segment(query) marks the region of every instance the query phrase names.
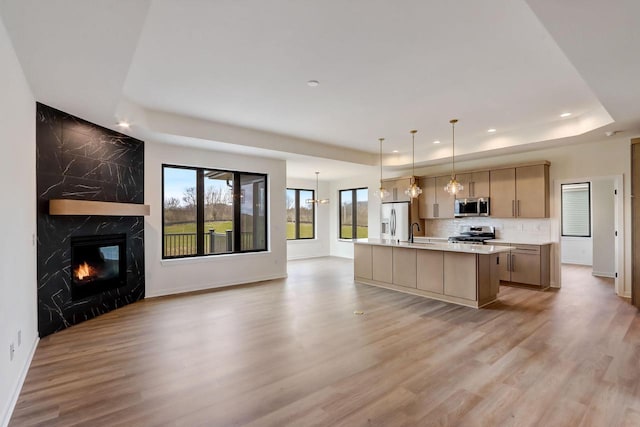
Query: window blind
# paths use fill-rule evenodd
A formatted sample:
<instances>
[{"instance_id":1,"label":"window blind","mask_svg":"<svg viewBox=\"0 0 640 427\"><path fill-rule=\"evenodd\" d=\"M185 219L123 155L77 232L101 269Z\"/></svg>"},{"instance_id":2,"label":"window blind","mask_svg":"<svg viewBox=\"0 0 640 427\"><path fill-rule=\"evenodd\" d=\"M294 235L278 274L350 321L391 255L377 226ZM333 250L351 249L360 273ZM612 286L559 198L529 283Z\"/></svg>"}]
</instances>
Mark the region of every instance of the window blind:
<instances>
[{"instance_id":1,"label":"window blind","mask_svg":"<svg viewBox=\"0 0 640 427\"><path fill-rule=\"evenodd\" d=\"M577 184L562 184L562 236L585 237L591 237L590 222L590 183L581 183Z\"/></svg>"}]
</instances>

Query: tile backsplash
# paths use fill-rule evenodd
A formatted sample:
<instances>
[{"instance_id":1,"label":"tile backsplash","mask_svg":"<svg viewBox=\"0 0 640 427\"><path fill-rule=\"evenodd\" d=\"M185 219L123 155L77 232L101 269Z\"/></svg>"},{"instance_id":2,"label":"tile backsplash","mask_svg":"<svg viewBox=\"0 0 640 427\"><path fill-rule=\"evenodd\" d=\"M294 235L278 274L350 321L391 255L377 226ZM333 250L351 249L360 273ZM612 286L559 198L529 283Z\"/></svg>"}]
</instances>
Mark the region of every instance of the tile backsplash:
<instances>
[{"instance_id":1,"label":"tile backsplash","mask_svg":"<svg viewBox=\"0 0 640 427\"><path fill-rule=\"evenodd\" d=\"M552 240L551 235L552 219L515 219L474 217L470 218L440 219L426 220L426 235L434 237L447 237L459 234L463 226L475 225L480 226L491 226L495 227L496 238L501 239L533 239Z\"/></svg>"}]
</instances>

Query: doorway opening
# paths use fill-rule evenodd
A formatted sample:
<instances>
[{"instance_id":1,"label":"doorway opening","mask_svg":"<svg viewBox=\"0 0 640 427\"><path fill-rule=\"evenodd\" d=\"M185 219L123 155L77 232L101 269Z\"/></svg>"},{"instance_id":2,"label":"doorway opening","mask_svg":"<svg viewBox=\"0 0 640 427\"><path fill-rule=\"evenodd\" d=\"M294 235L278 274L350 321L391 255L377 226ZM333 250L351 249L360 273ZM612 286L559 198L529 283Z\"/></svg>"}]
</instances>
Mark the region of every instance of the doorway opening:
<instances>
[{"instance_id":1,"label":"doorway opening","mask_svg":"<svg viewBox=\"0 0 640 427\"><path fill-rule=\"evenodd\" d=\"M623 215L622 176L605 176L603 177L591 177L562 180L556 183L556 206L560 206L560 225L558 229L560 248L560 264L564 273L565 266L583 266L580 270L590 269L592 276L613 279L615 291L619 296L624 294Z\"/></svg>"}]
</instances>

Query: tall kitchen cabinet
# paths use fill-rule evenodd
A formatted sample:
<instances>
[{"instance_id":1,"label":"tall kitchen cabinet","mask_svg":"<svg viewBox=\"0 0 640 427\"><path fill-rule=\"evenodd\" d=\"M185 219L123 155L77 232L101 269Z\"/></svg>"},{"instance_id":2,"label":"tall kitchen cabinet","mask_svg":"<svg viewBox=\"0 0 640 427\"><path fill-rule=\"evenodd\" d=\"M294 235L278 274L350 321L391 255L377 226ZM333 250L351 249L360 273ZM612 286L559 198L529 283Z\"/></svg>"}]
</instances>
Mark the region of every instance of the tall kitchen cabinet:
<instances>
[{"instance_id":1,"label":"tall kitchen cabinet","mask_svg":"<svg viewBox=\"0 0 640 427\"><path fill-rule=\"evenodd\" d=\"M512 217L525 218L549 218L549 163L545 163L493 170L490 171L490 216L495 217L508 218Z\"/></svg>"},{"instance_id":2,"label":"tall kitchen cabinet","mask_svg":"<svg viewBox=\"0 0 640 427\"><path fill-rule=\"evenodd\" d=\"M454 197L446 192L444 188L449 181L450 177L448 174L447 176L431 177L424 177L418 182L423 191L418 200L419 212L419 217L423 219L450 218L454 218Z\"/></svg>"}]
</instances>

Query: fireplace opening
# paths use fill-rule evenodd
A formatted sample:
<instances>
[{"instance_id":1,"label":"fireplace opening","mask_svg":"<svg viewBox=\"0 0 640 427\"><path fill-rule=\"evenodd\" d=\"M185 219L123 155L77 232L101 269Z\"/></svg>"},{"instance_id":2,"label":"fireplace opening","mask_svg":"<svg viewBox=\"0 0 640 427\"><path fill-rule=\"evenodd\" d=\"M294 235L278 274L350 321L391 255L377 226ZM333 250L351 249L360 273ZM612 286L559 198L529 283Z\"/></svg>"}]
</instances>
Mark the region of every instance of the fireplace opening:
<instances>
[{"instance_id":1,"label":"fireplace opening","mask_svg":"<svg viewBox=\"0 0 640 427\"><path fill-rule=\"evenodd\" d=\"M113 235L85 236L71 238L71 288L73 300L80 299L122 286L126 285L126 234L115 234Z\"/></svg>"}]
</instances>

